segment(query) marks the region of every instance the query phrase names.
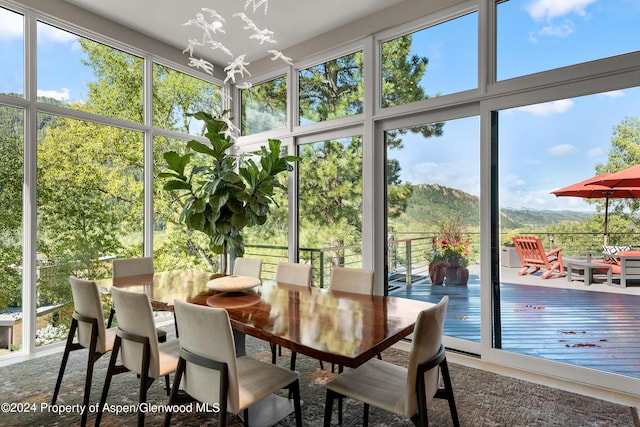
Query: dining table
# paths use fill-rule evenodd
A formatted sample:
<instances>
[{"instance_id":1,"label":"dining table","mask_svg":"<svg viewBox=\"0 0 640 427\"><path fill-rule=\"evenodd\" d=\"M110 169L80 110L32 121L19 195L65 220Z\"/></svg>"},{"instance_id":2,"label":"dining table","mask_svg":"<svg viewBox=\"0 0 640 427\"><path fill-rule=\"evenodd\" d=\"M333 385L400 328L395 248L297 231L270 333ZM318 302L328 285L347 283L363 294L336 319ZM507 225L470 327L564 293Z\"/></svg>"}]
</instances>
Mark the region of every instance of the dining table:
<instances>
[{"instance_id":1,"label":"dining table","mask_svg":"<svg viewBox=\"0 0 640 427\"><path fill-rule=\"evenodd\" d=\"M432 303L389 296L359 294L328 289L295 285L243 276L224 275L194 270L173 270L144 275L104 279L95 281L106 293L111 286L148 294L153 309L172 312L174 301L178 299L195 304L227 309L232 327L238 357L246 354L245 339L247 335L287 348L295 352L343 367L356 368L412 333L419 312L432 306ZM292 400L274 394L249 408L252 425L262 427L274 425L294 411ZM176 335L180 329L176 324Z\"/></svg>"},{"instance_id":2,"label":"dining table","mask_svg":"<svg viewBox=\"0 0 640 427\"><path fill-rule=\"evenodd\" d=\"M223 308L227 310L237 343L239 355L244 354L244 335L252 336L301 354L346 367L355 368L411 334L419 312L433 305L432 303L382 295L366 295L314 287L304 287L267 280L260 280L243 276L228 276L197 270L174 270L145 275L98 280L97 284L107 291L109 287L114 286L136 292L144 292L149 296L152 307L156 310L173 311L173 301L178 299L201 305ZM238 280L246 282L244 286L226 288L220 284Z\"/></svg>"}]
</instances>

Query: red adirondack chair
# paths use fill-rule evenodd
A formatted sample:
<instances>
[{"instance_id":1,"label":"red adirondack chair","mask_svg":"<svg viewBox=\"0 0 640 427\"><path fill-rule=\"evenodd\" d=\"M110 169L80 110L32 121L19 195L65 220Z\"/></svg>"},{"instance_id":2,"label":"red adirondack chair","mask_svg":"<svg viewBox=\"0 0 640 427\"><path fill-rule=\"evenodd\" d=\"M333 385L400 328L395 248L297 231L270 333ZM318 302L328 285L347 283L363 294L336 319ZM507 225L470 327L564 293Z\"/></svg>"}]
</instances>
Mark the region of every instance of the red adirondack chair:
<instances>
[{"instance_id":1,"label":"red adirondack chair","mask_svg":"<svg viewBox=\"0 0 640 427\"><path fill-rule=\"evenodd\" d=\"M546 252L539 237L537 236L514 236L512 239L523 267L518 273L520 275L532 274L544 268L545 270L541 277L545 279L552 277L553 278L559 277L564 275L564 268L561 253L561 248L556 248L550 251ZM552 273L557 270L556 274Z\"/></svg>"}]
</instances>

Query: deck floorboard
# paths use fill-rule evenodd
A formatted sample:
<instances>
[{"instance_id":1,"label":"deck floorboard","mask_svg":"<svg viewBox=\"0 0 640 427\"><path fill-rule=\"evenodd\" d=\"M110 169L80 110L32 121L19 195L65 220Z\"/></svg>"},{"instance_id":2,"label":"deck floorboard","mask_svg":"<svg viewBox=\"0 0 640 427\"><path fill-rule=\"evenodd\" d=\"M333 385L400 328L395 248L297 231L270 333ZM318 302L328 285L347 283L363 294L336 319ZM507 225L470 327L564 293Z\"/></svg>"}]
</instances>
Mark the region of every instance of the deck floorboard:
<instances>
[{"instance_id":1,"label":"deck floorboard","mask_svg":"<svg viewBox=\"0 0 640 427\"><path fill-rule=\"evenodd\" d=\"M502 346L505 350L633 377L640 378L640 295L620 293L620 291L594 291L577 282L568 285L566 278L540 280L539 285L531 283L536 278L511 276L502 281L500 289L501 299ZM391 277L389 294L423 301L436 302L444 295L449 295L450 300L445 323L445 335L472 341L480 342L480 282L478 275L471 274L469 285L431 285L428 276L412 275L412 286L404 285L405 275L400 274ZM565 287L554 287L559 284ZM566 288L571 285L576 288Z\"/></svg>"}]
</instances>

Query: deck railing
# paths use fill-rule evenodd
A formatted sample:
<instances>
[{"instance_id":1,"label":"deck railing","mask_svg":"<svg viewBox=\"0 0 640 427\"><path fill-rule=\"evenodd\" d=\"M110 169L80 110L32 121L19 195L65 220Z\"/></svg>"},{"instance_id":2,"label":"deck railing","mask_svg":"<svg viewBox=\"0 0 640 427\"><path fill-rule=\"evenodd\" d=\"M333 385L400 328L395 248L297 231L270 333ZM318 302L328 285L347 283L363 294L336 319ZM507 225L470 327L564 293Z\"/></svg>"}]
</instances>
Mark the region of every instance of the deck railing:
<instances>
[{"instance_id":1,"label":"deck railing","mask_svg":"<svg viewBox=\"0 0 640 427\"><path fill-rule=\"evenodd\" d=\"M390 236L388 244L388 260L389 282L409 286L418 278L428 276L429 255L434 251L433 242L436 232L395 233ZM325 287L329 282L331 266L336 265L358 268L362 266L362 245L351 245L349 246L314 248L300 248L300 261L310 263L313 269L312 286ZM602 251L603 235L597 232L587 233L541 232L532 233L523 232L519 234L533 234L539 236L547 250L561 246L563 256L583 256L590 252ZM277 263L288 259L288 250L287 246L246 245L245 256L263 259L263 279L275 279L275 275ZM640 233L610 233L609 238L610 245L626 245L640 248ZM470 240L470 262L475 263L479 262L479 233L468 233L464 236ZM508 241L508 236L505 232L501 237L502 242Z\"/></svg>"}]
</instances>

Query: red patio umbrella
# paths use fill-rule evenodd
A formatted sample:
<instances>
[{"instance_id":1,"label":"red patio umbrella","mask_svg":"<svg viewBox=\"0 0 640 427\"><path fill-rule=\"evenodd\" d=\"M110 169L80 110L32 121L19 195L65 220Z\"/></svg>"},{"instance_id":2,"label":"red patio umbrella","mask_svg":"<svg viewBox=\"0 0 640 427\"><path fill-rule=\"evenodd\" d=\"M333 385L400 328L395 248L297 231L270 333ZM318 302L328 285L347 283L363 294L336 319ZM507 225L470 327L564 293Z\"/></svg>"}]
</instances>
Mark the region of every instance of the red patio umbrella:
<instances>
[{"instance_id":1,"label":"red patio umbrella","mask_svg":"<svg viewBox=\"0 0 640 427\"><path fill-rule=\"evenodd\" d=\"M630 187L640 187L640 165L636 165L615 173L613 173L600 175L601 179L593 181L593 184L596 184L614 188L623 187L629 188Z\"/></svg>"},{"instance_id":2,"label":"red patio umbrella","mask_svg":"<svg viewBox=\"0 0 640 427\"><path fill-rule=\"evenodd\" d=\"M604 239L604 243L607 244L608 210L610 198L640 198L640 179L637 186L612 187L600 184L608 178L617 174L605 173L594 177L590 178L568 186L551 192L553 194L559 197L565 196L587 198L591 199L596 198L605 198L605 204Z\"/></svg>"}]
</instances>

